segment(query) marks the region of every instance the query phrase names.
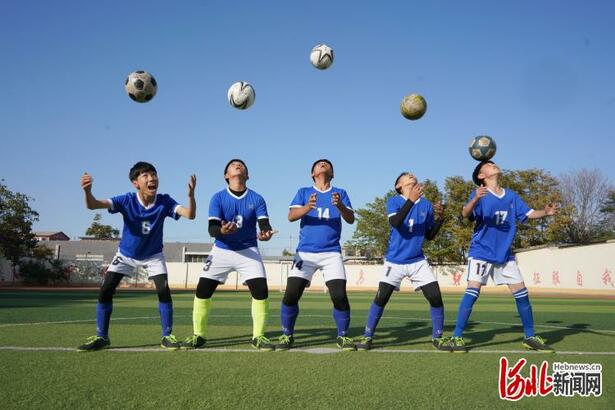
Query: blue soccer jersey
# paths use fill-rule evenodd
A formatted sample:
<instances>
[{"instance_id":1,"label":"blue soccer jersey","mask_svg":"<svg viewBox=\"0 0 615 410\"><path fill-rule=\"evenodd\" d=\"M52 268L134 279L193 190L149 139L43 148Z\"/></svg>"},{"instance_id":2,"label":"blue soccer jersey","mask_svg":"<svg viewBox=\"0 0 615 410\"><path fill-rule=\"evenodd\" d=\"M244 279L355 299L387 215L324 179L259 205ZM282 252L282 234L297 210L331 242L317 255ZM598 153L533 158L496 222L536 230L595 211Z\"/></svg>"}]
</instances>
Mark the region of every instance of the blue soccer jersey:
<instances>
[{"instance_id":1,"label":"blue soccer jersey","mask_svg":"<svg viewBox=\"0 0 615 410\"><path fill-rule=\"evenodd\" d=\"M473 209L472 216L475 221L475 225L468 256L474 258L496 264L502 264L514 259L511 248L516 232L516 221L524 222L533 210L514 192L510 190L504 190L500 196L490 191L476 203ZM471 192L470 201L474 198L476 192Z\"/></svg>"},{"instance_id":2,"label":"blue soccer jersey","mask_svg":"<svg viewBox=\"0 0 615 410\"><path fill-rule=\"evenodd\" d=\"M434 225L434 216L432 204L426 198L419 198L414 204L401 224L397 227L391 227L389 241L385 259L389 262L397 264L408 264L420 261L425 259L422 248L426 232L430 230ZM396 195L387 201L387 214L389 218L397 214L406 202L406 198L400 195Z\"/></svg>"},{"instance_id":3,"label":"blue soccer jersey","mask_svg":"<svg viewBox=\"0 0 615 410\"><path fill-rule=\"evenodd\" d=\"M135 192L117 196L110 199L111 203L109 213L122 213L124 224L119 249L122 254L133 259L141 260L161 252L163 248L163 230L164 218L169 217L179 219L177 212L178 203L167 194L157 194L154 202L146 207Z\"/></svg>"},{"instance_id":4,"label":"blue soccer jersey","mask_svg":"<svg viewBox=\"0 0 615 410\"><path fill-rule=\"evenodd\" d=\"M342 227L341 215L339 210L336 206L332 204L332 194L337 192L340 196L340 200L343 205L352 210L352 206L349 198L345 190L331 186L327 191L321 191L314 187L305 187L299 189L291 203L289 208L301 207L307 204L311 195L316 193L316 208L311 210L301 218L300 227L300 236L297 251L317 253L326 252L341 252L340 239Z\"/></svg>"},{"instance_id":5,"label":"blue soccer jersey","mask_svg":"<svg viewBox=\"0 0 615 410\"><path fill-rule=\"evenodd\" d=\"M267 210L265 201L262 196L255 192L248 189L240 196L236 196L227 188L215 194L210 201L209 214L209 219L223 221L227 222L232 221L236 223L238 229L235 233L221 236L215 240L215 245L220 248L231 250L240 250L257 246L257 238L256 225L258 219L268 218Z\"/></svg>"}]
</instances>

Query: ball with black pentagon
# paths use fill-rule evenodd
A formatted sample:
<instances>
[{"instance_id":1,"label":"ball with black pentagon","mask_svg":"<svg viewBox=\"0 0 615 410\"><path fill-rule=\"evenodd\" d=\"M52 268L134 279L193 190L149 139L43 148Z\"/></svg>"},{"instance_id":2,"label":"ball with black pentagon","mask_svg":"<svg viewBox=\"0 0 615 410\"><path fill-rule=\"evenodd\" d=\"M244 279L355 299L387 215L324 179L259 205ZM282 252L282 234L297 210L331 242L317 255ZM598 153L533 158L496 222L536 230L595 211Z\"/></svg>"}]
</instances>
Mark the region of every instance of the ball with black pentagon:
<instances>
[{"instance_id":1,"label":"ball with black pentagon","mask_svg":"<svg viewBox=\"0 0 615 410\"><path fill-rule=\"evenodd\" d=\"M469 144L468 150L473 159L480 161L485 161L491 159L496 153L497 148L495 140L492 137L483 135L472 138Z\"/></svg>"},{"instance_id":2,"label":"ball with black pentagon","mask_svg":"<svg viewBox=\"0 0 615 410\"><path fill-rule=\"evenodd\" d=\"M153 75L143 70L139 70L129 74L125 81L124 87L127 94L132 100L139 103L143 103L151 101L156 94L157 90L157 83Z\"/></svg>"}]
</instances>

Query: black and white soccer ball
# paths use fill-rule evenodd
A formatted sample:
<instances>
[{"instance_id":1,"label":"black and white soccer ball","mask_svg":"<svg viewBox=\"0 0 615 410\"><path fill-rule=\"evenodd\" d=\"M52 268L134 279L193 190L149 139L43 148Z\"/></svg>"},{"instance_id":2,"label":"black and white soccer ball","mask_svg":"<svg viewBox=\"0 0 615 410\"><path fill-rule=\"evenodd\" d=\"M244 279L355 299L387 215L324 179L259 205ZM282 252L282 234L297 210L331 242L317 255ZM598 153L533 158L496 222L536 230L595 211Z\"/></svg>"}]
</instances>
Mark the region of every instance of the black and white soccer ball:
<instances>
[{"instance_id":1,"label":"black and white soccer ball","mask_svg":"<svg viewBox=\"0 0 615 410\"><path fill-rule=\"evenodd\" d=\"M140 70L129 74L125 81L124 87L127 94L133 101L141 103L149 102L156 95L157 89L157 83L154 77L150 73Z\"/></svg>"},{"instance_id":2,"label":"black and white soccer ball","mask_svg":"<svg viewBox=\"0 0 615 410\"><path fill-rule=\"evenodd\" d=\"M233 83L228 90L227 96L230 105L235 108L242 110L249 108L255 101L255 91L253 87L250 83L242 81Z\"/></svg>"},{"instance_id":3,"label":"black and white soccer ball","mask_svg":"<svg viewBox=\"0 0 615 410\"><path fill-rule=\"evenodd\" d=\"M497 148L495 140L492 137L483 135L472 138L469 144L468 148L469 152L473 159L479 161L483 161L490 160L496 153Z\"/></svg>"},{"instance_id":4,"label":"black and white soccer ball","mask_svg":"<svg viewBox=\"0 0 615 410\"><path fill-rule=\"evenodd\" d=\"M316 68L322 70L329 68L332 64L334 59L334 54L332 48L324 44L318 44L311 50L310 59L311 64Z\"/></svg>"}]
</instances>

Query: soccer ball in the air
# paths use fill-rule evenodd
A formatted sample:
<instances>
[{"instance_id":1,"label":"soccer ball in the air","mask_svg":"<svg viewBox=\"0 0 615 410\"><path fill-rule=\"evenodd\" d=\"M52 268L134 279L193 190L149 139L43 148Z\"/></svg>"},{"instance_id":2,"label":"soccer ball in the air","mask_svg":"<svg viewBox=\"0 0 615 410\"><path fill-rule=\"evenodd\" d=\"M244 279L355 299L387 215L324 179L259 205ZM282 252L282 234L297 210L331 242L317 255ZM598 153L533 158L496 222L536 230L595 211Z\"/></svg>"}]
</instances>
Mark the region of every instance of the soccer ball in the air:
<instances>
[{"instance_id":1,"label":"soccer ball in the air","mask_svg":"<svg viewBox=\"0 0 615 410\"><path fill-rule=\"evenodd\" d=\"M255 100L255 91L252 85L248 82L240 81L232 84L227 93L229 104L235 108L242 110L249 108L253 104Z\"/></svg>"},{"instance_id":2,"label":"soccer ball in the air","mask_svg":"<svg viewBox=\"0 0 615 410\"><path fill-rule=\"evenodd\" d=\"M157 83L154 77L150 73L140 70L129 74L125 81L124 87L127 94L132 100L141 103L149 102L156 94L157 90Z\"/></svg>"},{"instance_id":3,"label":"soccer ball in the air","mask_svg":"<svg viewBox=\"0 0 615 410\"><path fill-rule=\"evenodd\" d=\"M425 113L427 108L427 104L425 100L421 95L415 94L411 94L404 97L400 105L400 109L401 113L406 119L413 120L417 120L421 118Z\"/></svg>"},{"instance_id":4,"label":"soccer ball in the air","mask_svg":"<svg viewBox=\"0 0 615 410\"><path fill-rule=\"evenodd\" d=\"M323 44L317 44L312 50L310 56L310 60L312 65L316 68L322 70L329 68L333 62L334 58L334 54L332 49L328 46Z\"/></svg>"},{"instance_id":5,"label":"soccer ball in the air","mask_svg":"<svg viewBox=\"0 0 615 410\"><path fill-rule=\"evenodd\" d=\"M485 161L491 159L495 155L496 151L496 144L493 138L486 136L478 136L473 138L470 142L468 149L470 154L472 158L478 161Z\"/></svg>"}]
</instances>

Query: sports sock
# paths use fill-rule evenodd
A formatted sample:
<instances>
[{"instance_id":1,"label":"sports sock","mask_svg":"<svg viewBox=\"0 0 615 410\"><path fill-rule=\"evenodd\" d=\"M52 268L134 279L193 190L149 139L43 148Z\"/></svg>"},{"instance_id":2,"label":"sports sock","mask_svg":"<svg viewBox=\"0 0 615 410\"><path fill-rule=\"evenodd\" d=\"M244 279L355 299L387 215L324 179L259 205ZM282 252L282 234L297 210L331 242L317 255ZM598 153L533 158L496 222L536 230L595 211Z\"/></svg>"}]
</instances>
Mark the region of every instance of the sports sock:
<instances>
[{"instance_id":1,"label":"sports sock","mask_svg":"<svg viewBox=\"0 0 615 410\"><path fill-rule=\"evenodd\" d=\"M534 330L534 324L532 308L529 300L529 296L527 288L523 288L513 293L512 294L515 299L518 312L520 316L524 331L526 337L531 337L535 335Z\"/></svg>"},{"instance_id":2,"label":"sports sock","mask_svg":"<svg viewBox=\"0 0 615 410\"><path fill-rule=\"evenodd\" d=\"M159 302L159 310L161 322L162 330L162 337L168 336L172 333L173 321L173 307L172 302L165 303L163 302Z\"/></svg>"},{"instance_id":3,"label":"sports sock","mask_svg":"<svg viewBox=\"0 0 615 410\"><path fill-rule=\"evenodd\" d=\"M442 337L443 332L444 318L444 306L438 307L430 307L430 312L432 323L432 338L434 339Z\"/></svg>"},{"instance_id":4,"label":"sports sock","mask_svg":"<svg viewBox=\"0 0 615 410\"><path fill-rule=\"evenodd\" d=\"M268 299L258 300L253 298L252 301L251 310L253 325L253 338L259 337L264 335L264 331L268 316L268 312L269 304Z\"/></svg>"},{"instance_id":5,"label":"sports sock","mask_svg":"<svg viewBox=\"0 0 615 410\"><path fill-rule=\"evenodd\" d=\"M201 299L195 296L193 307L193 328L194 334L202 337L206 339L207 331L208 318L211 308L211 298L207 299Z\"/></svg>"},{"instance_id":6,"label":"sports sock","mask_svg":"<svg viewBox=\"0 0 615 410\"><path fill-rule=\"evenodd\" d=\"M341 311L333 308L333 316L336 323L337 329L337 336L347 336L347 334L350 322L350 310Z\"/></svg>"},{"instance_id":7,"label":"sports sock","mask_svg":"<svg viewBox=\"0 0 615 410\"><path fill-rule=\"evenodd\" d=\"M373 337L376 330L378 324L383 314L384 308L372 302L369 311L366 326L364 332L364 337Z\"/></svg>"},{"instance_id":8,"label":"sports sock","mask_svg":"<svg viewBox=\"0 0 615 410\"><path fill-rule=\"evenodd\" d=\"M480 293L480 289L476 288L467 288L463 297L460 303L459 308L456 325L453 335L455 337L461 337L464 330L466 326L471 313L473 305L478 298Z\"/></svg>"},{"instance_id":9,"label":"sports sock","mask_svg":"<svg viewBox=\"0 0 615 410\"><path fill-rule=\"evenodd\" d=\"M294 329L296 320L299 313L299 306L298 304L291 306L281 303L281 323L283 331L283 334L289 336L294 334Z\"/></svg>"},{"instance_id":10,"label":"sports sock","mask_svg":"<svg viewBox=\"0 0 615 410\"><path fill-rule=\"evenodd\" d=\"M101 337L108 338L108 333L109 329L110 319L113 308L112 302L98 302L96 309L97 335L97 336Z\"/></svg>"}]
</instances>

